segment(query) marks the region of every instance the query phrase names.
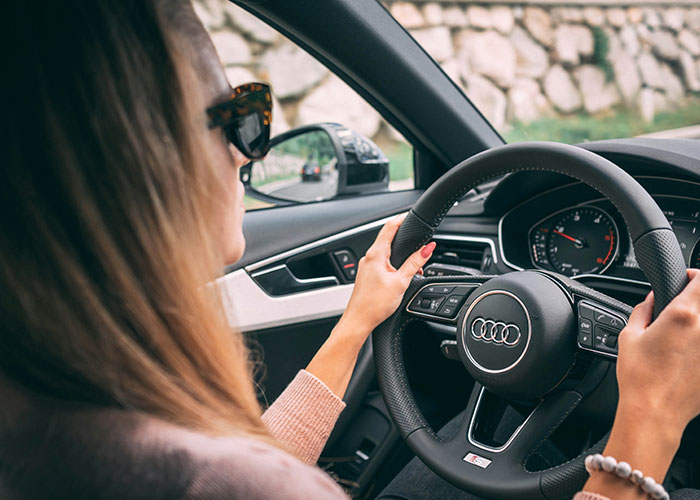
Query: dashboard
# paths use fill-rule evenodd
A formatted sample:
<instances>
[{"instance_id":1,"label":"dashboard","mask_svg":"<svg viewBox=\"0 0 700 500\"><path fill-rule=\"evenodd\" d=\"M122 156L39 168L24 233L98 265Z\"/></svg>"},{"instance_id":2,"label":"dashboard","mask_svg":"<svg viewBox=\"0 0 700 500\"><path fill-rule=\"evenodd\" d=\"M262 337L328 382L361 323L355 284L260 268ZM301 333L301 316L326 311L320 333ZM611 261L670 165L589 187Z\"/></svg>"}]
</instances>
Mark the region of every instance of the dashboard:
<instances>
[{"instance_id":1,"label":"dashboard","mask_svg":"<svg viewBox=\"0 0 700 500\"><path fill-rule=\"evenodd\" d=\"M577 182L537 194L506 213L499 221L499 240L503 261L515 269L536 268L557 272L571 277L592 276L618 278L622 280L645 281L644 276L638 266L624 220L614 206L589 187ZM678 240L688 268L700 266L700 183L657 176L637 176L636 180L649 191L668 219Z\"/></svg>"},{"instance_id":2,"label":"dashboard","mask_svg":"<svg viewBox=\"0 0 700 500\"><path fill-rule=\"evenodd\" d=\"M480 267L476 258L471 264L460 256L459 265L478 268L483 274L499 274L527 269L540 269L565 275L633 306L644 298L649 289L648 281L638 266L626 224L620 212L596 190L569 177L541 171L515 173L504 177L495 185L463 200L449 211L435 235L445 263L483 241L484 258ZM687 267L700 267L700 140L625 139L585 143L582 147L607 158L626 171L650 193L667 217L679 242ZM459 239L464 247L460 254Z\"/></svg>"}]
</instances>

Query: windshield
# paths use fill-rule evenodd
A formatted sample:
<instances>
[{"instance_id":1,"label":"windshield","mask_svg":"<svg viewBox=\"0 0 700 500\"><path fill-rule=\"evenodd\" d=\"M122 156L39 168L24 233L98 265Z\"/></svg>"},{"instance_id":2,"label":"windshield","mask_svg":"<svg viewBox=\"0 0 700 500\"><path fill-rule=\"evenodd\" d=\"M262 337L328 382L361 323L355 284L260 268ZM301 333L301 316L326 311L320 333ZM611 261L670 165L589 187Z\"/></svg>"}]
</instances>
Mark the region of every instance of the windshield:
<instances>
[{"instance_id":1,"label":"windshield","mask_svg":"<svg viewBox=\"0 0 700 500\"><path fill-rule=\"evenodd\" d=\"M388 9L438 63L507 141L548 140L570 143L645 135L672 137L700 138L700 9L680 1L657 2L654 6L637 7L634 2L608 1L590 7L590 2L565 0L552 7L544 0L527 3L501 0L497 3L488 1L478 5L468 2L427 3L418 1L384 2Z\"/></svg>"}]
</instances>

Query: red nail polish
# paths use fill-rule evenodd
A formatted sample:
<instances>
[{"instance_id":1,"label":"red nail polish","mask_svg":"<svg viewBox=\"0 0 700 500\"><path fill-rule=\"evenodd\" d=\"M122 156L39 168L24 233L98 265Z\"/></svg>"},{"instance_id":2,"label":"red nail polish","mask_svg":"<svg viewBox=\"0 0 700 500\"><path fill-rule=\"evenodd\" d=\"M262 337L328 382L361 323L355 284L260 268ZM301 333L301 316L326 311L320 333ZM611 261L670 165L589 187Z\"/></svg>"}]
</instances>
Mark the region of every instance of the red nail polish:
<instances>
[{"instance_id":1,"label":"red nail polish","mask_svg":"<svg viewBox=\"0 0 700 500\"><path fill-rule=\"evenodd\" d=\"M424 258L428 258L433 252L436 246L436 242L429 242L421 251L421 256Z\"/></svg>"}]
</instances>

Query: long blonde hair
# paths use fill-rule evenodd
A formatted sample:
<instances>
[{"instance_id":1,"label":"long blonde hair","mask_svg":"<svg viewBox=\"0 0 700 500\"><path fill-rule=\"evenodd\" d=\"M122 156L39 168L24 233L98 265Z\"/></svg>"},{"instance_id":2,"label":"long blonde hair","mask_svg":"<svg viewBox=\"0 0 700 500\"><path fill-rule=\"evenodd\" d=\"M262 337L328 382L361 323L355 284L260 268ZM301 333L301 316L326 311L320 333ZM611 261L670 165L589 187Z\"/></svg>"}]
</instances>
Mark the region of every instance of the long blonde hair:
<instances>
[{"instance_id":1,"label":"long blonde hair","mask_svg":"<svg viewBox=\"0 0 700 500\"><path fill-rule=\"evenodd\" d=\"M56 398L138 410L179 425L214 434L242 433L267 438L252 384L250 364L242 336L228 327L215 288L208 284L222 265L213 226L220 216L223 184L207 153L203 102L198 97L186 55L166 25L168 16L155 0L86 1L68 0L35 6L30 2L13 2L4 9L0 29L10 36L2 96L0 148L4 157L0 194L0 370L11 379L36 392Z\"/></svg>"}]
</instances>

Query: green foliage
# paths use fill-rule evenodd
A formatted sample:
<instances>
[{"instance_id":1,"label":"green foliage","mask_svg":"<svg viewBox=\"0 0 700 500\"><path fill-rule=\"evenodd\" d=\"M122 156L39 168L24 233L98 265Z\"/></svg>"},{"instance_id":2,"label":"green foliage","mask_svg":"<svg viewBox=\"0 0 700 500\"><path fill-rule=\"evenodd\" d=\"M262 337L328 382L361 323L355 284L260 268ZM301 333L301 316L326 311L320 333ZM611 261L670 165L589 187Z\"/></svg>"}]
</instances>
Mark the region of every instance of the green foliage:
<instances>
[{"instance_id":1,"label":"green foliage","mask_svg":"<svg viewBox=\"0 0 700 500\"><path fill-rule=\"evenodd\" d=\"M397 142L392 145L383 147L383 150L390 162L390 180L395 181L404 180L413 177L413 151L412 147L402 142Z\"/></svg>"},{"instance_id":2,"label":"green foliage","mask_svg":"<svg viewBox=\"0 0 700 500\"><path fill-rule=\"evenodd\" d=\"M325 131L318 130L305 133L284 141L275 146L275 150L282 154L296 156L305 159L313 159L317 162L322 165L327 163L335 157L335 151L330 138Z\"/></svg>"},{"instance_id":3,"label":"green foliage","mask_svg":"<svg viewBox=\"0 0 700 500\"><path fill-rule=\"evenodd\" d=\"M507 142L514 142L540 140L547 140L572 144L583 142L615 138L625 138L653 132L700 124L700 99L695 98L690 100L677 110L657 114L652 123L645 123L637 113L627 110L619 110L607 117L594 117L582 114L560 118L545 118L535 121L528 125L515 123L510 131L503 134Z\"/></svg>"},{"instance_id":4,"label":"green foliage","mask_svg":"<svg viewBox=\"0 0 700 500\"><path fill-rule=\"evenodd\" d=\"M599 67L604 72L607 81L612 81L614 77L613 69L608 58L609 52L609 39L604 30L597 26L592 28L593 33L594 45L593 60L595 65Z\"/></svg>"}]
</instances>

